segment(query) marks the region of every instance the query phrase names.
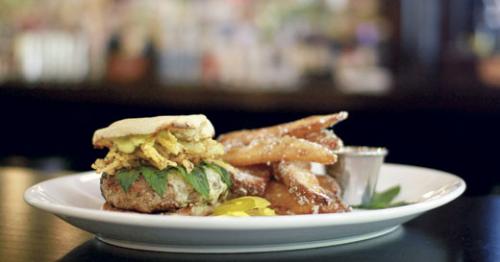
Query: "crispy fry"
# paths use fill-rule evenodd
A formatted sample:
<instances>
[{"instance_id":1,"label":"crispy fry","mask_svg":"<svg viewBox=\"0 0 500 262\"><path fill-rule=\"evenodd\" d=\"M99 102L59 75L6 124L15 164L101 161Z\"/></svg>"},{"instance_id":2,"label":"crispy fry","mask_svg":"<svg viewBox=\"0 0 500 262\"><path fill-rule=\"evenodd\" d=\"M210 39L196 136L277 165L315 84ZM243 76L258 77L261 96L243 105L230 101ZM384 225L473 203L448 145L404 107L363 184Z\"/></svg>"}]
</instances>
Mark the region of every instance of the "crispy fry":
<instances>
[{"instance_id":1,"label":"crispy fry","mask_svg":"<svg viewBox=\"0 0 500 262\"><path fill-rule=\"evenodd\" d=\"M269 181L272 175L272 166L268 165L260 164L262 165L254 165L250 166L238 167L241 171L246 172L254 176L260 177L266 181Z\"/></svg>"},{"instance_id":2,"label":"crispy fry","mask_svg":"<svg viewBox=\"0 0 500 262\"><path fill-rule=\"evenodd\" d=\"M283 184L275 181L270 181L268 185L264 196L271 204L270 208L274 209L277 214L282 215L305 214L312 214L314 211L312 205L308 204L300 204L297 200L294 195L289 192L287 187Z\"/></svg>"},{"instance_id":3,"label":"crispy fry","mask_svg":"<svg viewBox=\"0 0 500 262\"><path fill-rule=\"evenodd\" d=\"M307 163L295 162L279 162L277 169L278 173L276 174L284 184L288 187L290 192L296 195L299 202L304 203L328 205L333 201L331 192L324 189L320 184L317 178L307 167Z\"/></svg>"},{"instance_id":4,"label":"crispy fry","mask_svg":"<svg viewBox=\"0 0 500 262\"><path fill-rule=\"evenodd\" d=\"M337 182L334 178L328 175L316 175L317 178L319 183L321 186L322 187L327 190L338 196L341 195L341 188Z\"/></svg>"},{"instance_id":5,"label":"crispy fry","mask_svg":"<svg viewBox=\"0 0 500 262\"><path fill-rule=\"evenodd\" d=\"M324 146L302 139L288 136L282 137L271 137L253 140L253 142L246 146L233 147L229 149L223 157L223 160L235 166L244 166L269 163L283 161L298 161L315 162L325 164L333 164L336 160L336 155Z\"/></svg>"},{"instance_id":6,"label":"crispy fry","mask_svg":"<svg viewBox=\"0 0 500 262\"><path fill-rule=\"evenodd\" d=\"M244 130L232 132L222 135L218 139L219 141L227 146L237 146L246 145L257 139L272 137L293 136L293 137L304 138L307 134L320 131L322 129L330 127L340 121L347 119L348 113L343 111L336 114L312 116L295 121L283 124L262 128L250 130Z\"/></svg>"},{"instance_id":7,"label":"crispy fry","mask_svg":"<svg viewBox=\"0 0 500 262\"><path fill-rule=\"evenodd\" d=\"M252 166L236 168L231 172L233 185L231 189L231 193L235 196L263 196L266 189L267 184L270 179L272 171L270 166L262 165L258 165L256 166Z\"/></svg>"},{"instance_id":8,"label":"crispy fry","mask_svg":"<svg viewBox=\"0 0 500 262\"><path fill-rule=\"evenodd\" d=\"M306 134L307 135L303 138L309 141L317 143L325 146L332 150L338 149L343 146L343 143L341 139L340 139L330 130L329 130L324 129L319 131Z\"/></svg>"},{"instance_id":9,"label":"crispy fry","mask_svg":"<svg viewBox=\"0 0 500 262\"><path fill-rule=\"evenodd\" d=\"M299 202L294 194L290 193L288 188L283 184L279 182L275 181L270 181L268 185L264 196L271 204L270 208L274 209L277 214L282 215L295 215L302 214L325 213L347 212L350 209L344 204L341 201L338 197L335 197L335 201L329 205L315 205L308 203L299 203Z\"/></svg>"}]
</instances>

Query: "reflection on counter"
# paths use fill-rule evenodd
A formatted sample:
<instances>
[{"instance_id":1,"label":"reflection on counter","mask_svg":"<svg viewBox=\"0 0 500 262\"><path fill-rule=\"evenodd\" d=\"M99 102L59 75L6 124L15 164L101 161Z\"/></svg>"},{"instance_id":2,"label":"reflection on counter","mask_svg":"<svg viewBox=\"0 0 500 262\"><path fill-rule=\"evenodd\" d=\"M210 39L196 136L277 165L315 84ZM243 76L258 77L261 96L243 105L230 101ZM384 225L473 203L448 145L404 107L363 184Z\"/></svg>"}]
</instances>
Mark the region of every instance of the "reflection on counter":
<instances>
[{"instance_id":1,"label":"reflection on counter","mask_svg":"<svg viewBox=\"0 0 500 262\"><path fill-rule=\"evenodd\" d=\"M66 223L58 217L34 208L25 203L22 196L27 188L41 181L39 172L28 169L20 168L9 168L0 168L0 211L0 226L7 228L8 234L0 234L0 244L3 245L0 249L0 257L7 260L26 261L53 261L64 254L56 252L47 252L47 250L70 250L73 246L72 242L78 241L82 242L90 238L90 234L77 229ZM43 235L47 241L30 245L25 245L33 239L34 235ZM55 177L57 173L52 173L42 178L44 179ZM35 217L39 219L32 219Z\"/></svg>"}]
</instances>

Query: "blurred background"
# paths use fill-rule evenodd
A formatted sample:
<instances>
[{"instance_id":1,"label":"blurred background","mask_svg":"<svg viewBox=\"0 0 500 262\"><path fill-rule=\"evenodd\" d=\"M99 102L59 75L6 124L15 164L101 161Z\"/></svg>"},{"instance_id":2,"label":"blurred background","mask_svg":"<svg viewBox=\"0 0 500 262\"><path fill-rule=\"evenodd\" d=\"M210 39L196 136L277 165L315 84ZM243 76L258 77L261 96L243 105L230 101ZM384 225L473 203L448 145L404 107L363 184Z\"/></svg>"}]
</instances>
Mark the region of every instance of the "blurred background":
<instances>
[{"instance_id":1,"label":"blurred background","mask_svg":"<svg viewBox=\"0 0 500 262\"><path fill-rule=\"evenodd\" d=\"M104 156L105 151L93 150L91 143L93 131L121 118L174 114L204 113L212 120L218 134L237 129L271 125L315 114L322 114L348 110L350 118L334 128L347 145L385 146L390 150L387 161L436 168L454 173L464 178L468 184L468 195L499 193L500 169L498 165L500 124L500 0L398 0L394 1L382 0L186 0L182 1L126 0L0 0L0 119L1 127L0 166L25 166L47 171L72 170L88 170L95 158Z\"/></svg>"}]
</instances>

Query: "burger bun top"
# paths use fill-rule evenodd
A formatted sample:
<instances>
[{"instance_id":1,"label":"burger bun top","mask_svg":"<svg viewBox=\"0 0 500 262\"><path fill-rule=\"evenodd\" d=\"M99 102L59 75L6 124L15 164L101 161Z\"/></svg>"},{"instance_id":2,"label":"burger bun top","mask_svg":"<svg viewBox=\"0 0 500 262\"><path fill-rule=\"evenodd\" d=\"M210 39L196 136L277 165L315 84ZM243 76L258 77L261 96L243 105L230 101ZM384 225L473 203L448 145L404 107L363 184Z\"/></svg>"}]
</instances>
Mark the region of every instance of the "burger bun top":
<instances>
[{"instance_id":1,"label":"burger bun top","mask_svg":"<svg viewBox=\"0 0 500 262\"><path fill-rule=\"evenodd\" d=\"M95 131L92 140L94 146L98 148L106 147L112 145L111 140L117 138L135 135L151 135L159 132L165 130L177 132L182 132L183 134L187 134L186 140L191 141L199 141L199 140L213 137L215 133L214 127L204 114L198 114L196 115L185 115L161 116L141 118L130 118L117 121L106 127Z\"/></svg>"}]
</instances>

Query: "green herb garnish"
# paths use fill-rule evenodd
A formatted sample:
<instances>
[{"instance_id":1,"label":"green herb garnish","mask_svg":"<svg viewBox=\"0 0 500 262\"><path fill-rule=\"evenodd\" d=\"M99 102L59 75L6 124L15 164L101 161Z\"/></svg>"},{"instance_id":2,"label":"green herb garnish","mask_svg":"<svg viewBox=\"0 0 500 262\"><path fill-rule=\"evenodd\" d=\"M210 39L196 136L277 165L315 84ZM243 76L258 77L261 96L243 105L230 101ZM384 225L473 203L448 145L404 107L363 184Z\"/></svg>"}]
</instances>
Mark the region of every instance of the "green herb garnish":
<instances>
[{"instance_id":1,"label":"green herb garnish","mask_svg":"<svg viewBox=\"0 0 500 262\"><path fill-rule=\"evenodd\" d=\"M209 195L209 191L210 189L208 180L205 174L203 169L197 166L193 168L193 170L189 173L185 172L185 179L192 185L195 190L205 198L208 199Z\"/></svg>"},{"instance_id":2,"label":"green herb garnish","mask_svg":"<svg viewBox=\"0 0 500 262\"><path fill-rule=\"evenodd\" d=\"M222 180L228 187L229 189L232 185L232 181L230 176L227 170L222 167L218 165L213 163L203 162L203 166L211 169L220 175Z\"/></svg>"},{"instance_id":3,"label":"green herb garnish","mask_svg":"<svg viewBox=\"0 0 500 262\"><path fill-rule=\"evenodd\" d=\"M147 183L158 195L163 196L167 188L167 181L168 175L172 172L176 172L184 178L194 189L197 192L205 198L208 199L210 190L209 183L206 174L206 168L211 169L220 175L223 182L229 187L231 187L231 179L229 173L223 168L213 163L204 162L199 165L194 167L192 171L188 173L185 168L181 166L168 168L163 170L158 170L152 167L144 166L129 170L124 170L118 171L116 175L123 190L127 192L131 185L142 175Z\"/></svg>"},{"instance_id":4,"label":"green herb garnish","mask_svg":"<svg viewBox=\"0 0 500 262\"><path fill-rule=\"evenodd\" d=\"M134 169L132 170L126 170L120 171L117 173L117 177L121 186L125 192L128 192L128 190L133 183L139 178L139 172L136 172L138 171Z\"/></svg>"},{"instance_id":5,"label":"green herb garnish","mask_svg":"<svg viewBox=\"0 0 500 262\"><path fill-rule=\"evenodd\" d=\"M140 173L142 174L146 181L151 187L158 195L163 196L164 193L166 189L167 181L168 170L161 170L163 171L158 170L148 167L141 167L140 169Z\"/></svg>"},{"instance_id":6,"label":"green herb garnish","mask_svg":"<svg viewBox=\"0 0 500 262\"><path fill-rule=\"evenodd\" d=\"M154 168L144 166L133 169L129 170L122 170L117 173L117 177L122 188L127 193L131 185L138 179L141 174L148 184L158 195L163 196L166 188L168 172L154 169Z\"/></svg>"},{"instance_id":7,"label":"green herb garnish","mask_svg":"<svg viewBox=\"0 0 500 262\"><path fill-rule=\"evenodd\" d=\"M405 205L410 204L410 203L403 201L392 203L393 201L400 192L401 188L399 185L392 187L382 192L375 192L371 200L368 204L356 206L354 206L355 208L366 209L380 209L401 206Z\"/></svg>"}]
</instances>

